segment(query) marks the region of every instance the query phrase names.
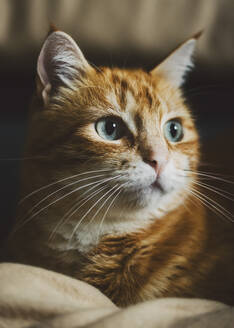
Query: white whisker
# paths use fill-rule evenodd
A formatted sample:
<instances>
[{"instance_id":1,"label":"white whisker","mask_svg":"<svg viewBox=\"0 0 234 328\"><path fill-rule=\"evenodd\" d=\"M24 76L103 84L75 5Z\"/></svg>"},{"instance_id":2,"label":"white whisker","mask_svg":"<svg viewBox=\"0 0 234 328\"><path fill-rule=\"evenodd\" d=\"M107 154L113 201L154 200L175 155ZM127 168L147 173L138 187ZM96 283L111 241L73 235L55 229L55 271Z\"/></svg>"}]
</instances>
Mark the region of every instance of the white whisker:
<instances>
[{"instance_id":1,"label":"white whisker","mask_svg":"<svg viewBox=\"0 0 234 328\"><path fill-rule=\"evenodd\" d=\"M80 225L87 216L98 203L108 194L118 185L116 185L113 187L104 194L103 193L102 197L97 200L89 209L81 218L77 225L75 227L72 233L70 238L69 239L69 244L73 238L75 233Z\"/></svg>"},{"instance_id":2,"label":"white whisker","mask_svg":"<svg viewBox=\"0 0 234 328\"><path fill-rule=\"evenodd\" d=\"M219 213L220 214L225 218L232 222L233 222L233 218L232 220L233 215L223 207L219 204L208 197L199 192L195 189L191 189L193 190L187 190L202 202L201 203L211 210L217 215L220 217Z\"/></svg>"},{"instance_id":3,"label":"white whisker","mask_svg":"<svg viewBox=\"0 0 234 328\"><path fill-rule=\"evenodd\" d=\"M101 234L101 229L104 221L110 209L114 202L120 194L121 193L123 189L118 190L120 189L119 188L113 192L111 196L113 196L115 192L119 190L119 191L114 197L110 203L108 207L101 220L99 228L99 231L97 235L97 243L99 239L99 237ZM122 185L119 187L121 188L126 184Z\"/></svg>"},{"instance_id":4,"label":"white whisker","mask_svg":"<svg viewBox=\"0 0 234 328\"><path fill-rule=\"evenodd\" d=\"M113 195L113 194L121 188L121 186L118 186L116 190L114 190L112 194L108 196L96 212L95 214L87 225L87 226L92 223L94 219L97 215L107 202Z\"/></svg>"},{"instance_id":5,"label":"white whisker","mask_svg":"<svg viewBox=\"0 0 234 328\"><path fill-rule=\"evenodd\" d=\"M233 194L227 192L221 189L211 186L208 185L204 183L194 181L194 184L198 185L217 194L229 200L234 201L234 199L225 195L224 193L225 193L229 194L233 196Z\"/></svg>"},{"instance_id":6,"label":"white whisker","mask_svg":"<svg viewBox=\"0 0 234 328\"><path fill-rule=\"evenodd\" d=\"M94 197L107 187L106 185L103 187L102 187L97 190L96 190L80 201L73 206L72 207L62 218L56 226L49 238L50 241L57 230L59 226L66 224L71 217L84 205L91 199ZM82 195L83 196L90 191L98 186L111 180L117 179L120 175L117 176L101 180L101 182L99 182L92 187L85 191ZM80 198L79 196L78 200ZM66 219L65 221L63 220Z\"/></svg>"},{"instance_id":7,"label":"white whisker","mask_svg":"<svg viewBox=\"0 0 234 328\"><path fill-rule=\"evenodd\" d=\"M43 190L61 182L63 182L70 179L75 178L79 176L91 173L95 173L109 171L113 171L110 169L103 169L99 170L95 170L83 172L82 173L67 177L57 181L51 183L47 185L41 187L27 195L18 202L18 206L19 205L25 201L27 199L36 193L37 193Z\"/></svg>"},{"instance_id":8,"label":"white whisker","mask_svg":"<svg viewBox=\"0 0 234 328\"><path fill-rule=\"evenodd\" d=\"M195 172L194 172L190 170L183 170L187 172L188 172L192 175L199 176L197 177L202 177L206 178L220 181L230 184L234 184L234 182L229 180L224 179L220 177L205 173Z\"/></svg>"},{"instance_id":9,"label":"white whisker","mask_svg":"<svg viewBox=\"0 0 234 328\"><path fill-rule=\"evenodd\" d=\"M191 188L192 189L197 193L208 200L210 202L211 202L217 206L225 212L232 217L234 215L231 213L221 205L211 198L199 191L197 189Z\"/></svg>"},{"instance_id":10,"label":"white whisker","mask_svg":"<svg viewBox=\"0 0 234 328\"><path fill-rule=\"evenodd\" d=\"M53 235L54 235L59 227L65 225L74 214L84 205L91 199L93 198L103 190L107 188L107 186L102 186L102 187L97 190L96 190L83 199L83 200L82 204L81 202L76 203L63 217L56 226L54 230L51 235L50 234L49 240L52 240ZM96 186L97 185L93 186L96 187ZM78 206L79 205L81 206Z\"/></svg>"},{"instance_id":11,"label":"white whisker","mask_svg":"<svg viewBox=\"0 0 234 328\"><path fill-rule=\"evenodd\" d=\"M234 176L226 175L227 174L222 174L217 172L213 172L207 171L196 170L195 172L206 174L210 174L214 176L226 178L234 178ZM194 172L193 170L192 172Z\"/></svg>"},{"instance_id":12,"label":"white whisker","mask_svg":"<svg viewBox=\"0 0 234 328\"><path fill-rule=\"evenodd\" d=\"M57 199L51 203L45 206L32 215L31 217L22 222L22 224L20 226L16 225L16 227L14 231L15 232L24 225L30 221L36 216L46 209L53 205L59 201L67 197L73 193L84 188L97 183L101 180L93 182L92 182L88 184L81 186L75 189L68 193Z\"/></svg>"},{"instance_id":13,"label":"white whisker","mask_svg":"<svg viewBox=\"0 0 234 328\"><path fill-rule=\"evenodd\" d=\"M76 181L68 184L56 190L45 197L33 206L27 213L27 215L30 215L33 211L36 208L46 200L54 195L59 192L73 185L80 183L80 182L92 179L99 177L106 176L103 174L94 176L90 177L87 177Z\"/></svg>"},{"instance_id":14,"label":"white whisker","mask_svg":"<svg viewBox=\"0 0 234 328\"><path fill-rule=\"evenodd\" d=\"M206 200L204 199L200 196L196 195L193 191L189 190L189 193L191 193L191 195L195 197L196 201L197 200L206 207L213 212L220 218L222 219L225 218L226 220L226 216L220 211L219 211L211 204Z\"/></svg>"}]
</instances>

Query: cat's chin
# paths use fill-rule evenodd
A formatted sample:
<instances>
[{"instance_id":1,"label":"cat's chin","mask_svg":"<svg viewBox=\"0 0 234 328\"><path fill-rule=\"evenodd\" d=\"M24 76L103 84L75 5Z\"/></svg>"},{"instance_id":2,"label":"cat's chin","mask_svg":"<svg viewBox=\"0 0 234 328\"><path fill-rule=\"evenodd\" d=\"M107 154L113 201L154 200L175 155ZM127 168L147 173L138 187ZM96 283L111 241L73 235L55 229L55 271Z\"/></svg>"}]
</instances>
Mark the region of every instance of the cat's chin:
<instances>
[{"instance_id":1,"label":"cat's chin","mask_svg":"<svg viewBox=\"0 0 234 328\"><path fill-rule=\"evenodd\" d=\"M126 188L121 194L121 196L116 203L115 208L122 213L124 212L129 214L125 219L129 218L130 221L135 215L140 217L140 221L142 217L141 213L144 212L144 216L148 218L160 218L167 213L173 210L183 202L187 194L184 188L183 184L178 185L166 183L164 183L164 179L159 178L149 184L145 185L139 185L131 186L131 188ZM172 202L173 198L177 200Z\"/></svg>"},{"instance_id":2,"label":"cat's chin","mask_svg":"<svg viewBox=\"0 0 234 328\"><path fill-rule=\"evenodd\" d=\"M134 188L130 188L123 191L122 196L120 199L120 203L118 207L124 207L130 209L136 210L145 209L152 206L156 207L160 204L162 199L167 196L167 192L166 191L161 184L157 181L154 182L146 187L137 186Z\"/></svg>"},{"instance_id":3,"label":"cat's chin","mask_svg":"<svg viewBox=\"0 0 234 328\"><path fill-rule=\"evenodd\" d=\"M153 193L154 192L159 192L163 194L167 191L164 190L164 188L160 182L159 182L157 178L151 185Z\"/></svg>"}]
</instances>

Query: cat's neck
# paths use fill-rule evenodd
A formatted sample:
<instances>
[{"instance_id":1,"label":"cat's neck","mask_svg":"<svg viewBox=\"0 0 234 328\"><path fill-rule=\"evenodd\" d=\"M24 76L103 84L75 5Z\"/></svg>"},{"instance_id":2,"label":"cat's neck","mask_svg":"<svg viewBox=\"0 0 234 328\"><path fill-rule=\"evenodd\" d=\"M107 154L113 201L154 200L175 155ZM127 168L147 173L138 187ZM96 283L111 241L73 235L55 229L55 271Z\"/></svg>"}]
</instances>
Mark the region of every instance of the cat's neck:
<instances>
[{"instance_id":1,"label":"cat's neck","mask_svg":"<svg viewBox=\"0 0 234 328\"><path fill-rule=\"evenodd\" d=\"M74 221L70 222L68 226L64 225L62 229L57 231L57 236L60 238L55 238L50 245L51 248L58 249L62 251L67 250L78 250L80 253L85 254L95 248L103 238L108 237L127 236L149 230L155 222L159 222L162 221L162 225L169 217L172 221L184 215L189 215L185 207L182 205L174 210L170 210L166 213L159 210L151 211L145 209L134 211L122 211L117 210L106 216L104 222L102 216L98 217L90 224L89 223L81 225L77 229L77 223ZM76 231L73 234L72 231ZM172 214L173 220L171 219Z\"/></svg>"},{"instance_id":2,"label":"cat's neck","mask_svg":"<svg viewBox=\"0 0 234 328\"><path fill-rule=\"evenodd\" d=\"M62 250L69 250L76 249L80 252L85 254L97 246L101 239L105 236L116 236L125 235L138 232L139 230L146 229L155 219L155 215L153 215L144 210L132 211L125 211L125 213L121 213L121 211L117 210L112 212L103 219L103 215L97 216L91 223L90 221L79 224L76 220L71 221L66 225L65 223L60 230L59 228L56 234L57 234L50 244L51 248ZM159 214L157 218L161 218Z\"/></svg>"},{"instance_id":3,"label":"cat's neck","mask_svg":"<svg viewBox=\"0 0 234 328\"><path fill-rule=\"evenodd\" d=\"M143 216L130 220L114 220L114 216L109 220L108 216L100 229L100 221L93 222L92 225L84 225L78 229L77 234L70 240L73 227L68 225L63 226L63 230L58 230L54 238L50 240L51 232L48 228L48 224L42 225L40 219L23 227L23 231L20 233L13 234L9 241L8 250L9 258L19 262L37 265L41 265L47 268L55 269L66 274L72 274L74 264L81 267L90 256L90 254L102 252L102 247L106 240L111 240L112 244L120 238L128 243L130 242L134 245L135 239L142 245L149 243L152 238L157 239L160 245L169 243L180 235L180 233L188 230L193 232L193 236L199 235L195 238L204 240L206 237L204 226L206 218L203 207L196 208L196 216L194 215L195 211L194 204L186 204L186 207L182 205L159 218ZM24 241L30 239L30 248ZM121 252L121 247L125 247L124 241L118 252Z\"/></svg>"}]
</instances>

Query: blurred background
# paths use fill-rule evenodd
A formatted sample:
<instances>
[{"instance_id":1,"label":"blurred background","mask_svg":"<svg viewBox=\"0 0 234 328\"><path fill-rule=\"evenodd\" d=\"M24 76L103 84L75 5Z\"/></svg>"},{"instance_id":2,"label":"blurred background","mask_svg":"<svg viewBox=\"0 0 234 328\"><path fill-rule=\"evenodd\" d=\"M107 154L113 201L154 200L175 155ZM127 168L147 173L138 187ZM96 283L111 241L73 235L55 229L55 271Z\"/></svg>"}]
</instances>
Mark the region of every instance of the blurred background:
<instances>
[{"instance_id":1,"label":"blurred background","mask_svg":"<svg viewBox=\"0 0 234 328\"><path fill-rule=\"evenodd\" d=\"M88 60L96 65L102 65L126 67L142 67L146 69L151 69L173 50L180 43L200 30L204 30L204 34L200 39L195 58L196 68L190 76L184 87L184 92L193 111L200 132L203 145L204 153L208 152L213 144L212 160L220 162L223 167L234 155L234 0L226 0L96 0L0 0L0 126L0 241L6 237L14 219L19 187L19 175L23 146L27 128L27 117L29 104L34 88L37 56L48 31L50 22L54 23L58 28L70 34L78 43Z\"/></svg>"}]
</instances>

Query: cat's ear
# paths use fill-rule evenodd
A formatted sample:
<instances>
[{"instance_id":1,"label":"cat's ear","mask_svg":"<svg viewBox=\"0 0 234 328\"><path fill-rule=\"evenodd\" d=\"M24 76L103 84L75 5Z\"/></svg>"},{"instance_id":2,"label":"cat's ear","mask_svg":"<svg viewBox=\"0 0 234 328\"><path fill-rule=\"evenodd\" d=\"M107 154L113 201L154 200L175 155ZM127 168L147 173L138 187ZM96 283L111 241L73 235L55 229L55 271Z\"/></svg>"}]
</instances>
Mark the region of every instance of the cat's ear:
<instances>
[{"instance_id":1,"label":"cat's ear","mask_svg":"<svg viewBox=\"0 0 234 328\"><path fill-rule=\"evenodd\" d=\"M152 75L164 77L170 81L174 87L180 87L184 83L186 74L193 66L192 58L195 48L197 40L203 32L199 32L191 38L186 41L168 56L164 61L154 68L151 72Z\"/></svg>"},{"instance_id":2,"label":"cat's ear","mask_svg":"<svg viewBox=\"0 0 234 328\"><path fill-rule=\"evenodd\" d=\"M44 43L38 58L37 67L37 71L41 86L40 89L44 104L48 104L51 94L56 91L59 86L65 86L70 88L74 88L74 81L78 79L81 80L87 70L90 66L84 57L81 51L73 39L67 34L61 31L55 31L57 30L51 32Z\"/></svg>"}]
</instances>

